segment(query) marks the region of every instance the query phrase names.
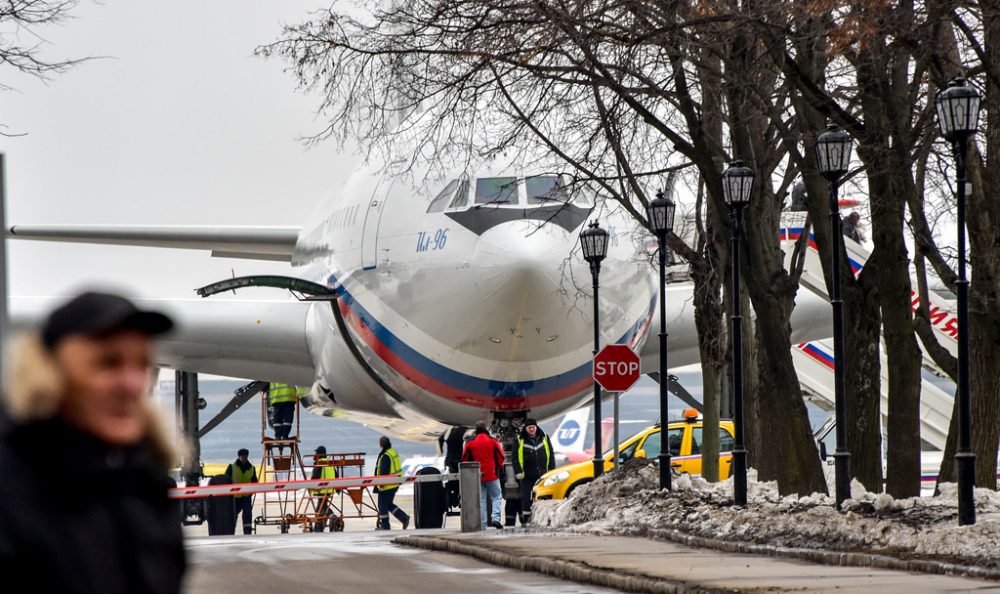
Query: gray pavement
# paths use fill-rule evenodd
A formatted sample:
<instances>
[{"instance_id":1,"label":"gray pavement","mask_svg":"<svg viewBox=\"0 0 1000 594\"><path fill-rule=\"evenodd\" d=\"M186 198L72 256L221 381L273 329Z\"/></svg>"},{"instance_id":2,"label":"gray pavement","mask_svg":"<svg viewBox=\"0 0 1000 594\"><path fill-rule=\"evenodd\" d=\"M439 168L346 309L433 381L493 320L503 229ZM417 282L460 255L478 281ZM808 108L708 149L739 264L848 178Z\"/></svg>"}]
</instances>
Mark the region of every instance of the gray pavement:
<instances>
[{"instance_id":1,"label":"gray pavement","mask_svg":"<svg viewBox=\"0 0 1000 594\"><path fill-rule=\"evenodd\" d=\"M191 564L186 581L186 591L192 593L285 594L299 592L328 592L378 594L462 594L474 592L512 594L566 594L584 592L599 594L615 591L563 581L535 573L518 571L495 566L464 556L400 546L390 542L401 532L357 532L305 534L298 533L249 536L203 537L188 538L186 543ZM442 531L406 531L418 534L434 534Z\"/></svg>"},{"instance_id":2,"label":"gray pavement","mask_svg":"<svg viewBox=\"0 0 1000 594\"><path fill-rule=\"evenodd\" d=\"M338 592L458 594L472 592L515 594L634 591L645 592L697 591L900 592L915 594L925 592L1000 592L1000 584L976 579L868 568L833 566L780 558L721 552L650 539L510 530L465 534L458 532L460 518L450 516L446 530L399 531L394 519L392 532L373 532L374 518L346 519L344 533L302 534L302 526L293 526L289 534L281 534L276 526L261 526L253 536L208 537L206 525L184 528L191 567L186 583L188 592L237 592L241 594L334 591ZM433 550L395 544L391 541L400 537ZM399 504L410 512L411 497L398 497ZM571 578L585 583L561 580Z\"/></svg>"},{"instance_id":3,"label":"gray pavement","mask_svg":"<svg viewBox=\"0 0 1000 594\"><path fill-rule=\"evenodd\" d=\"M1000 592L1000 584L976 579L867 568L834 566L771 557L726 553L642 538L506 530L502 533L441 533L405 539L415 544L479 556L509 567L528 567L555 575L596 578L597 583L627 585L621 578L636 577L637 591L717 591L880 592Z\"/></svg>"}]
</instances>

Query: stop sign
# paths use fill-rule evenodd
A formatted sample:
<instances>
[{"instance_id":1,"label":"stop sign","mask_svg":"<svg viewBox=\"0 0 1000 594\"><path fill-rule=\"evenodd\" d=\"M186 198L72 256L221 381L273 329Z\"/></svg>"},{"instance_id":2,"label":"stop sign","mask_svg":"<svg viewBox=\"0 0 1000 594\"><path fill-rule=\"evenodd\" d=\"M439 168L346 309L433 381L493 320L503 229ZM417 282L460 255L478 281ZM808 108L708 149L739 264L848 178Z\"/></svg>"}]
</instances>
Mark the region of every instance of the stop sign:
<instances>
[{"instance_id":1,"label":"stop sign","mask_svg":"<svg viewBox=\"0 0 1000 594\"><path fill-rule=\"evenodd\" d=\"M614 344L603 347L593 359L593 378L606 390L613 392L623 392L629 389L638 379L640 375L640 358L630 347L620 344Z\"/></svg>"}]
</instances>

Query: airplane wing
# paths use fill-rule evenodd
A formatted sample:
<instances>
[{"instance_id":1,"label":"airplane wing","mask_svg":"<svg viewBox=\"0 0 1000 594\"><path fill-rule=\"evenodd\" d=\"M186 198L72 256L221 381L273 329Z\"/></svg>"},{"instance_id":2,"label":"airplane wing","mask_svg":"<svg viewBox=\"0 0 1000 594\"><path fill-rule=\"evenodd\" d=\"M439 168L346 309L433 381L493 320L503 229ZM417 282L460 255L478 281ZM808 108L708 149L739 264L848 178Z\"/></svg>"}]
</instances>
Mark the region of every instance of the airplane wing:
<instances>
[{"instance_id":1,"label":"airplane wing","mask_svg":"<svg viewBox=\"0 0 1000 594\"><path fill-rule=\"evenodd\" d=\"M8 238L49 241L209 250L216 257L243 258L264 260L290 261L300 228L296 227L212 226L176 226L76 225L14 225L8 228Z\"/></svg>"},{"instance_id":2,"label":"airplane wing","mask_svg":"<svg viewBox=\"0 0 1000 594\"><path fill-rule=\"evenodd\" d=\"M161 311L175 320L176 329L160 340L156 364L161 367L227 376L304 385L311 385L316 377L306 338L306 327L310 304L292 300L257 301L170 299L135 299L140 308ZM63 300L58 298L16 297L10 299L11 323L16 330L37 326L42 318Z\"/></svg>"}]
</instances>

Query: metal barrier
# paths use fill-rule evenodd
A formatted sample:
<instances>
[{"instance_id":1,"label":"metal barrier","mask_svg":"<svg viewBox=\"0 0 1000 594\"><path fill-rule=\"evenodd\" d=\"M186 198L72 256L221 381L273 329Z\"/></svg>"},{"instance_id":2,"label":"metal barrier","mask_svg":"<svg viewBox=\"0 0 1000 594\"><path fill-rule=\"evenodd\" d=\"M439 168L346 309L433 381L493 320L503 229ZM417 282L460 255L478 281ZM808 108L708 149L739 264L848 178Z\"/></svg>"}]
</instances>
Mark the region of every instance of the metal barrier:
<instances>
[{"instance_id":1,"label":"metal barrier","mask_svg":"<svg viewBox=\"0 0 1000 594\"><path fill-rule=\"evenodd\" d=\"M302 489L364 489L377 486L409 484L413 483L459 481L461 508L461 530L465 532L481 530L481 511L480 506L481 476L479 462L460 463L460 473L432 474L401 477L387 476L365 476L361 477L308 480L296 480L261 483L248 483L182 487L174 488L169 491L169 498L183 500L217 496L226 496L262 493L290 493Z\"/></svg>"},{"instance_id":2,"label":"metal barrier","mask_svg":"<svg viewBox=\"0 0 1000 594\"><path fill-rule=\"evenodd\" d=\"M302 489L334 489L361 488L388 485L400 485L420 482L460 480L460 473L427 475L401 477L387 476L370 476L347 478L281 481L264 483L246 483L204 486L180 487L170 489L169 496L174 499L187 499L211 496L222 496L242 494L286 492Z\"/></svg>"}]
</instances>

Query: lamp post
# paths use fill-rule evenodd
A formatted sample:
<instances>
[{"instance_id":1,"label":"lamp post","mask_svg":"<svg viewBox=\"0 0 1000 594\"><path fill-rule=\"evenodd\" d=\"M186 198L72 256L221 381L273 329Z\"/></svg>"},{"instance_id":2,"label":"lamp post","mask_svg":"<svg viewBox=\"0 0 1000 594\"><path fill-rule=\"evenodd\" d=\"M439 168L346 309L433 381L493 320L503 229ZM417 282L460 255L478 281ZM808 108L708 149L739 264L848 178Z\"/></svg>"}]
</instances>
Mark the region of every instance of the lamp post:
<instances>
[{"instance_id":1,"label":"lamp post","mask_svg":"<svg viewBox=\"0 0 1000 594\"><path fill-rule=\"evenodd\" d=\"M608 233L595 222L581 233L580 238L584 259L589 263L593 282L594 324L594 357L598 353L600 346L599 330L600 326L599 315L599 278L601 262L605 259L607 253ZM603 453L601 447L602 442L601 429L601 386L595 379L593 386L594 392L594 455L593 462L595 479L603 473L604 466Z\"/></svg>"},{"instance_id":2,"label":"lamp post","mask_svg":"<svg viewBox=\"0 0 1000 594\"><path fill-rule=\"evenodd\" d=\"M817 164L821 175L828 180L831 229L831 266L832 286L830 300L833 311L836 438L836 450L833 455L835 462L835 491L837 508L850 497L850 454L847 447L846 428L845 362L843 303L841 289L840 255L841 251L841 220L837 193L839 180L848 172L851 156L852 140L849 134L832 124L828 129L817 138L815 145Z\"/></svg>"},{"instance_id":3,"label":"lamp post","mask_svg":"<svg viewBox=\"0 0 1000 594\"><path fill-rule=\"evenodd\" d=\"M975 509L973 495L975 472L975 456L971 447L971 407L969 381L968 296L968 281L966 277L966 239L965 230L966 156L969 141L977 131L981 98L977 91L968 85L965 79L956 76L946 89L938 92L935 100L938 123L943 136L952 143L955 154L957 177L958 274L956 283L958 306L958 401L959 427L956 461L958 476L958 504L960 525L975 524Z\"/></svg>"},{"instance_id":4,"label":"lamp post","mask_svg":"<svg viewBox=\"0 0 1000 594\"><path fill-rule=\"evenodd\" d=\"M743 209L750 201L755 175L753 171L738 160L731 163L721 176L724 202L730 210L731 221L732 313L732 355L735 439L733 457L734 503L743 506L747 504L747 451L745 447L743 419L742 338L742 323L740 289L740 261L739 257L740 237L740 226Z\"/></svg>"},{"instance_id":5,"label":"lamp post","mask_svg":"<svg viewBox=\"0 0 1000 594\"><path fill-rule=\"evenodd\" d=\"M659 349L659 396L661 439L662 444L658 458L659 466L659 485L661 489L671 489L671 457L669 449L666 445L665 433L667 425L668 407L668 392L667 388L668 378L667 351L665 271L667 257L666 237L673 229L675 210L675 204L660 191L655 199L650 201L647 207L647 215L649 226L658 239L659 264L660 316Z\"/></svg>"}]
</instances>

